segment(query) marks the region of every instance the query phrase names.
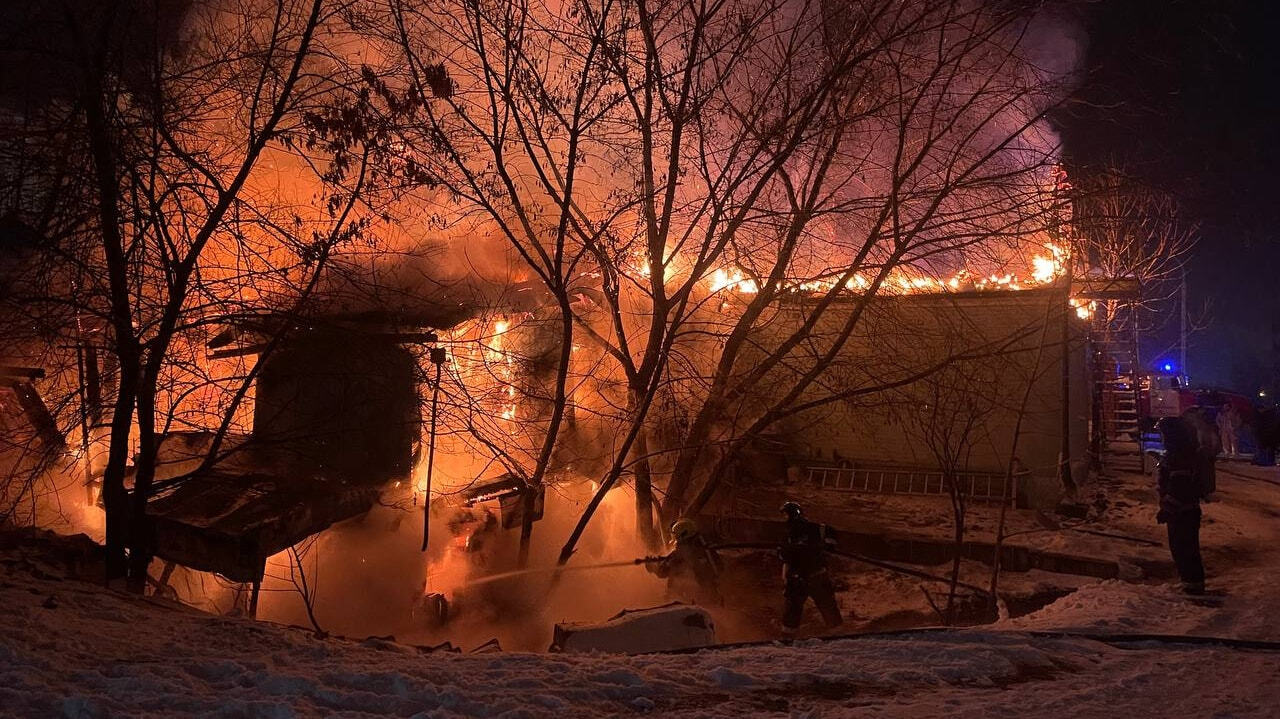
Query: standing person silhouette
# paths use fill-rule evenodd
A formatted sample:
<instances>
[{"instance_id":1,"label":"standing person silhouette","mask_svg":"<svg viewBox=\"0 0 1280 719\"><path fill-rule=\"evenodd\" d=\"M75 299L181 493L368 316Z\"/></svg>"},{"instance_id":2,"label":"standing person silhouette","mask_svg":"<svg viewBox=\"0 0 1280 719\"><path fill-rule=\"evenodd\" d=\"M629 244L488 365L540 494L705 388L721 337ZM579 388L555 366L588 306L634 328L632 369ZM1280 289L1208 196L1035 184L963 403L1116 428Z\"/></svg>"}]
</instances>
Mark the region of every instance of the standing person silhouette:
<instances>
[{"instance_id":1,"label":"standing person silhouette","mask_svg":"<svg viewBox=\"0 0 1280 719\"><path fill-rule=\"evenodd\" d=\"M782 505L781 512L786 515L787 537L785 543L780 546L779 555L784 565L784 600L783 629L789 633L794 632L800 625L806 600L812 598L828 627L838 627L843 621L835 596L834 587L828 571L826 557L830 541L826 536L825 527L804 517L802 508L797 503L789 501Z\"/></svg>"},{"instance_id":2,"label":"standing person silhouette","mask_svg":"<svg viewBox=\"0 0 1280 719\"><path fill-rule=\"evenodd\" d=\"M1207 479L1201 475L1200 446L1194 430L1185 419L1177 417L1166 417L1159 420L1157 427L1162 437L1165 452L1159 464L1157 488L1159 497L1157 521L1167 525L1169 548L1185 593L1195 595L1204 594L1205 576L1200 546L1201 500L1208 491Z\"/></svg>"},{"instance_id":3,"label":"standing person silhouette","mask_svg":"<svg viewBox=\"0 0 1280 719\"><path fill-rule=\"evenodd\" d=\"M1222 406L1217 415L1216 420L1221 441L1223 454L1228 457L1234 457L1238 450L1237 436L1241 423L1241 416L1234 406L1229 402Z\"/></svg>"}]
</instances>

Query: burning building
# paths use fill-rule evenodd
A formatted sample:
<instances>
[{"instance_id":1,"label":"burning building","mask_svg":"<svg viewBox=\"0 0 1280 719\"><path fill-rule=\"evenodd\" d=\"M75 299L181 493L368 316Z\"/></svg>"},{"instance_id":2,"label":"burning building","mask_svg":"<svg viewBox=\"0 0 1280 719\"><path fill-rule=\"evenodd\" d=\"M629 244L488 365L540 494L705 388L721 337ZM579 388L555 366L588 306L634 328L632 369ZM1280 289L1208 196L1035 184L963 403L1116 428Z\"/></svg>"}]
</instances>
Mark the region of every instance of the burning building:
<instances>
[{"instance_id":1,"label":"burning building","mask_svg":"<svg viewBox=\"0 0 1280 719\"><path fill-rule=\"evenodd\" d=\"M1060 223L1055 141L1043 120L1058 76L1028 57L1023 18L979 4L904 3L900 14L849 4L611 6L591 23L572 5L371 4L349 17L283 7L275 27L250 3L200 8L141 92L108 78L93 105L120 109L109 129L124 136L161 121L173 147L121 145L119 183L83 181L96 191L50 261L72 279L38 287L51 307L79 303L96 312L98 340L123 368L105 374L143 378L145 392L130 397L131 381L110 383L94 411L112 420L108 507L120 521L126 464L147 469L157 453L139 450L163 436L153 496L136 489L134 544L157 556L248 582L260 580L266 558L337 521L364 513L382 489L410 478L419 505L463 495L474 482L509 476L531 485L591 487L562 561L611 487L636 486L636 515L649 517L662 490L710 475L708 455L754 435L755 411L796 372L812 373L781 423L767 428L798 472L834 469L836 484L852 486L856 472L881 466L922 473L935 466L991 477L1029 477L1013 494L1036 503L1075 458L1076 386L1062 383L1076 364L1066 293L1052 289L1068 252L1047 229ZM429 294L402 278L418 273L438 283L502 283L520 302L476 301L458 316L431 318L309 311L313 291L340 275L413 304ZM751 368L755 341L788 326L824 295L814 333L791 344L754 387L724 386ZM945 402L949 414L981 417L957 448L930 439ZM933 264L982 268L985 279L931 279L922 273ZM830 344L832 332L856 313L848 346ZM429 330L448 358L423 362ZM83 128L84 142L115 143L96 126ZM127 527L120 523L111 551L122 558ZM286 52L258 53L272 32ZM511 42L515 26L530 27L530 42ZM115 206L126 222L86 211ZM229 322L233 331L213 339L201 333ZM566 97L583 98L574 115L559 106ZM102 51L132 58L134 42ZM511 67L541 67L512 83ZM130 185L159 169L163 181ZM120 264L102 248L138 258ZM81 132L78 110L65 123Z\"/></svg>"},{"instance_id":2,"label":"burning building","mask_svg":"<svg viewBox=\"0 0 1280 719\"><path fill-rule=\"evenodd\" d=\"M167 435L163 465L145 517L150 546L134 548L170 562L259 585L268 559L333 524L366 513L390 483L409 481L420 447L418 363L409 346L436 342L432 327L444 328L464 318L457 315L406 318L380 315L316 317L301 323L281 317L234 325L211 342L212 355L221 358L261 353L254 391L252 433L230 437L216 430Z\"/></svg>"},{"instance_id":3,"label":"burning building","mask_svg":"<svg viewBox=\"0 0 1280 719\"><path fill-rule=\"evenodd\" d=\"M879 297L865 306L865 318L830 370L830 379L800 398L799 410L782 422L773 438L786 457L791 479L835 490L945 496L947 481L957 481L966 495L979 500L1010 501L1039 508L1055 506L1074 479L1086 476L1090 398L1086 326L1067 302L1066 289L1060 286L1019 291L913 294ZM850 301L824 317L819 333L829 336L858 305Z\"/></svg>"}]
</instances>

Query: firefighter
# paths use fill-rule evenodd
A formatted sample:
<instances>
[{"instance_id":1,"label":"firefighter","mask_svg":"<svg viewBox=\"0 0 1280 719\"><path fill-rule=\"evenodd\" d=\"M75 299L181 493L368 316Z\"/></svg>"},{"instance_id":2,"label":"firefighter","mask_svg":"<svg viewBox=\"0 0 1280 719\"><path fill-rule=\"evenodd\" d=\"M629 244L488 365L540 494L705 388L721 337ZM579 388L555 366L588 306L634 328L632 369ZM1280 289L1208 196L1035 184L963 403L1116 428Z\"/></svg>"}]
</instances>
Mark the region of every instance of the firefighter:
<instances>
[{"instance_id":1,"label":"firefighter","mask_svg":"<svg viewBox=\"0 0 1280 719\"><path fill-rule=\"evenodd\" d=\"M834 587L827 568L826 554L829 548L825 527L804 517L802 508L796 502L788 501L782 505L781 511L786 517L787 539L779 549L779 555L784 565L784 600L783 627L786 632L794 632L800 625L806 600L812 598L828 627L838 627L843 621L835 596Z\"/></svg>"},{"instance_id":2,"label":"firefighter","mask_svg":"<svg viewBox=\"0 0 1280 719\"><path fill-rule=\"evenodd\" d=\"M720 558L708 545L692 519L682 518L673 523L670 531L675 543L674 549L665 556L648 558L645 569L668 581L668 594L670 598L701 605L722 604L722 599L719 589L719 575L722 567Z\"/></svg>"},{"instance_id":3,"label":"firefighter","mask_svg":"<svg viewBox=\"0 0 1280 719\"><path fill-rule=\"evenodd\" d=\"M1207 477L1202 476L1198 451L1200 445L1194 429L1186 420L1176 417L1166 417L1159 420L1157 427L1162 437L1164 450L1158 471L1159 510L1157 514L1157 523L1167 524L1169 548L1185 593L1195 595L1204 594L1205 575L1200 548L1201 500L1212 488Z\"/></svg>"}]
</instances>

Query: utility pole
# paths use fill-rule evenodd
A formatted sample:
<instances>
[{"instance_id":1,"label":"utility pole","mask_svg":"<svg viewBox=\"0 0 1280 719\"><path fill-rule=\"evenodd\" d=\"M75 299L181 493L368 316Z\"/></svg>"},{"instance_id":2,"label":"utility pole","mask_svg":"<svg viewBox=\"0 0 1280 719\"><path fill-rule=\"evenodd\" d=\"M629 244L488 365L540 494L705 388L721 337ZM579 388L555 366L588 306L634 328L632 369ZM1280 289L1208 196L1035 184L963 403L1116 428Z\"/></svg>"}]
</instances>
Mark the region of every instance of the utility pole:
<instances>
[{"instance_id":1,"label":"utility pole","mask_svg":"<svg viewBox=\"0 0 1280 719\"><path fill-rule=\"evenodd\" d=\"M430 412L429 441L424 494L422 551L426 552L429 542L429 535L431 503L432 478L437 435L438 402L443 365L447 359L445 347L436 346L429 349L429 359L435 366L435 380L433 386ZM416 491L416 487L411 488Z\"/></svg>"},{"instance_id":2,"label":"utility pole","mask_svg":"<svg viewBox=\"0 0 1280 719\"><path fill-rule=\"evenodd\" d=\"M1180 295L1180 337L1179 342L1180 352L1178 372L1182 379L1181 383L1184 387L1188 382L1187 359L1188 320L1187 309L1187 285L1186 270L1185 265L1181 270Z\"/></svg>"},{"instance_id":3,"label":"utility pole","mask_svg":"<svg viewBox=\"0 0 1280 719\"><path fill-rule=\"evenodd\" d=\"M1272 327L1272 374L1270 384L1265 390L1268 394L1268 404L1275 404L1280 396L1280 320L1273 312Z\"/></svg>"}]
</instances>

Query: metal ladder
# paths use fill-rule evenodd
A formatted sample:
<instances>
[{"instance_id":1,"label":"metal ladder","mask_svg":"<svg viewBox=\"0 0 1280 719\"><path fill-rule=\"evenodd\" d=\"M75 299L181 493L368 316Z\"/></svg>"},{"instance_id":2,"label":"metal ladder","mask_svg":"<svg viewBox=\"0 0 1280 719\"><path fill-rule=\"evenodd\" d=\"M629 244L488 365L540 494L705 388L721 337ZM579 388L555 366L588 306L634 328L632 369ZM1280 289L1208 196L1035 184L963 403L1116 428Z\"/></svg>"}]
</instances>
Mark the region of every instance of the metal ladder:
<instances>
[{"instance_id":1,"label":"metal ladder","mask_svg":"<svg viewBox=\"0 0 1280 719\"><path fill-rule=\"evenodd\" d=\"M1100 462L1105 455L1108 464L1115 464L1120 455L1126 455L1120 463L1129 468L1129 460L1137 459L1137 469L1145 471L1142 449L1139 402L1143 387L1138 338L1131 307L1116 312L1119 318L1113 317L1109 327L1101 317L1096 317L1090 332L1092 354L1095 410L1093 414L1094 425L1091 429L1094 449ZM1133 446L1133 452L1128 451L1130 442Z\"/></svg>"}]
</instances>

